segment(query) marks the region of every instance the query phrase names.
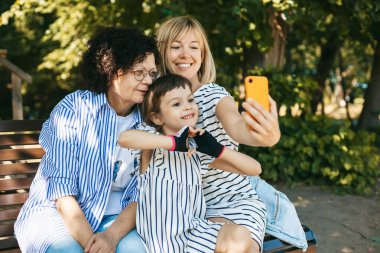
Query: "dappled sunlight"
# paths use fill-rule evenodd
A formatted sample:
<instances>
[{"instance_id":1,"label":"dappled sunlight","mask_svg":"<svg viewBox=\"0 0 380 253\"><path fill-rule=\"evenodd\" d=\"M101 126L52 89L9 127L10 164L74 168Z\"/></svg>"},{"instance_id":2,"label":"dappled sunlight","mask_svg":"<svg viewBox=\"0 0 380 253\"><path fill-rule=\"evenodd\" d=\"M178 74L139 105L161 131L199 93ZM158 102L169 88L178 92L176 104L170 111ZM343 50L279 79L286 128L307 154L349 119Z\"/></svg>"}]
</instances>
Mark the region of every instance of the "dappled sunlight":
<instances>
[{"instance_id":1,"label":"dappled sunlight","mask_svg":"<svg viewBox=\"0 0 380 253\"><path fill-rule=\"evenodd\" d=\"M351 248L345 247L340 251L343 253L353 253L354 252Z\"/></svg>"},{"instance_id":2,"label":"dappled sunlight","mask_svg":"<svg viewBox=\"0 0 380 253\"><path fill-rule=\"evenodd\" d=\"M333 232L329 235L333 238L337 238L342 236L342 234L340 232L336 231Z\"/></svg>"}]
</instances>

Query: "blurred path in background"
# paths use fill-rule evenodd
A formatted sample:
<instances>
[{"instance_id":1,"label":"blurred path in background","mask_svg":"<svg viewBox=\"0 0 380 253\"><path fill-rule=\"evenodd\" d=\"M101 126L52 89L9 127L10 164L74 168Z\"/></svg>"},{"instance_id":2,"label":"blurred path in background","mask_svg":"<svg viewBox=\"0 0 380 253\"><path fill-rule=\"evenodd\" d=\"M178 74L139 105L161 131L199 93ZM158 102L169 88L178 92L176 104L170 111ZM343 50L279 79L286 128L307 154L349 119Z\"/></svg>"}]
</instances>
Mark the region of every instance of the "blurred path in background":
<instances>
[{"instance_id":1,"label":"blurred path in background","mask_svg":"<svg viewBox=\"0 0 380 253\"><path fill-rule=\"evenodd\" d=\"M317 239L319 253L359 253L372 252L380 253L380 185L379 183L376 192L367 197L350 195L342 196L337 195L329 191L325 191L317 187L301 186L291 189L281 186L276 187L287 195L295 205L302 223L310 227L313 231Z\"/></svg>"}]
</instances>

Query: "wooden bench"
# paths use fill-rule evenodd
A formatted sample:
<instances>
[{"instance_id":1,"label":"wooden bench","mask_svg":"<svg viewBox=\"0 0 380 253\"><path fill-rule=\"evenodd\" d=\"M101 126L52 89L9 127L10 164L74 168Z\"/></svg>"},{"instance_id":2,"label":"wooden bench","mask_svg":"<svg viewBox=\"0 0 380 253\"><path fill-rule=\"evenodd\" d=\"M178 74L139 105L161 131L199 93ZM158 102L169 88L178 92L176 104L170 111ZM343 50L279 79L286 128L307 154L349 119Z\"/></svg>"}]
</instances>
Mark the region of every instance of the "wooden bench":
<instances>
[{"instance_id":1,"label":"wooden bench","mask_svg":"<svg viewBox=\"0 0 380 253\"><path fill-rule=\"evenodd\" d=\"M13 226L22 205L27 200L29 188L38 167L39 162L44 153L38 142L39 133L42 127L43 120L4 120L0 122L0 252L21 252L18 248L18 244L14 236L14 231ZM268 253L281 252L302 252L302 251L274 237L267 235L264 242L264 252ZM316 252L316 241L312 232L308 227L304 226L305 233L309 244L308 253L312 253Z\"/></svg>"},{"instance_id":2,"label":"wooden bench","mask_svg":"<svg viewBox=\"0 0 380 253\"><path fill-rule=\"evenodd\" d=\"M38 142L38 137L43 121L41 120L8 120L0 122L0 251L6 250L6 252L19 252L18 245L14 235L13 225L21 207L28 197L28 191L38 166L40 160L44 153Z\"/></svg>"}]
</instances>

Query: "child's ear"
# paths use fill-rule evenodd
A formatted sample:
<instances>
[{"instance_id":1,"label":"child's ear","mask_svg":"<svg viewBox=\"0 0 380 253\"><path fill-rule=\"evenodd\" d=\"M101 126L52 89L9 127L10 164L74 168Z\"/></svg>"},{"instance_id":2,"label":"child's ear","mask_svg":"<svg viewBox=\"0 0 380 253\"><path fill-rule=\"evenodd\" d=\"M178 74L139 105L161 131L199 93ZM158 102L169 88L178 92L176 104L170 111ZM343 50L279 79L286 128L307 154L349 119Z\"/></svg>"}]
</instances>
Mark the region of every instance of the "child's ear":
<instances>
[{"instance_id":1,"label":"child's ear","mask_svg":"<svg viewBox=\"0 0 380 253\"><path fill-rule=\"evenodd\" d=\"M160 113L156 113L152 112L149 116L149 118L155 125L159 126L163 125L162 117L161 117Z\"/></svg>"}]
</instances>

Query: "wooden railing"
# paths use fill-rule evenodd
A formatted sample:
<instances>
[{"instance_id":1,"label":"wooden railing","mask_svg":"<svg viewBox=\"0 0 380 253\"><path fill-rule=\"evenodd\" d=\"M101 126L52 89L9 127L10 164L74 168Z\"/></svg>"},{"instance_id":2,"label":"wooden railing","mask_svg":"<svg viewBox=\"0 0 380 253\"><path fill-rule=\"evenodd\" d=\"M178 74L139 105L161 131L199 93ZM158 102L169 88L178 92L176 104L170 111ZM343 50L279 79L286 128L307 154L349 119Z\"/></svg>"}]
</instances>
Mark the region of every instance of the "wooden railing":
<instances>
[{"instance_id":1,"label":"wooden railing","mask_svg":"<svg viewBox=\"0 0 380 253\"><path fill-rule=\"evenodd\" d=\"M23 80L27 82L28 83L32 83L32 77L28 74L15 65L5 58L6 54L6 50L0 50L0 65L4 66L6 68L11 72L12 90L12 105L13 119L22 120L23 118L23 109L21 89L22 82Z\"/></svg>"}]
</instances>

